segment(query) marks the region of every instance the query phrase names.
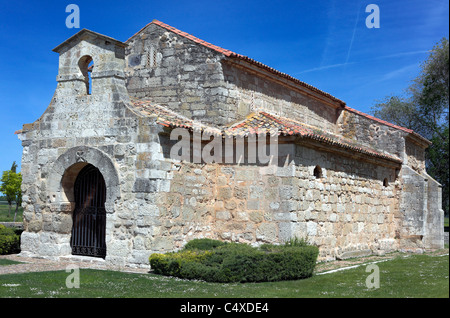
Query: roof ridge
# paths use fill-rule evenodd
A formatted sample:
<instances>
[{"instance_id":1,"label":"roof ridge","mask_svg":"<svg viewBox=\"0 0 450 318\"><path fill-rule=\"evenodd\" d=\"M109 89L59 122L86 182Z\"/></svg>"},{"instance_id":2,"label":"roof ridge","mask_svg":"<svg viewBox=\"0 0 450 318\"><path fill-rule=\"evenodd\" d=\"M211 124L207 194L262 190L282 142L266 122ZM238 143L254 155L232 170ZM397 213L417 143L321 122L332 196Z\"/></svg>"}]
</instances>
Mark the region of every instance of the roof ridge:
<instances>
[{"instance_id":1,"label":"roof ridge","mask_svg":"<svg viewBox=\"0 0 450 318\"><path fill-rule=\"evenodd\" d=\"M200 38L194 36L194 35L187 33L167 24L156 19L155 19L142 28L128 39L125 42L125 43L129 41L136 35L151 24L155 24L166 29L186 38L207 47L212 49L227 56L243 56L230 50L228 50L208 42L200 39Z\"/></svg>"},{"instance_id":2,"label":"roof ridge","mask_svg":"<svg viewBox=\"0 0 450 318\"><path fill-rule=\"evenodd\" d=\"M432 144L432 142L418 133L411 129L397 125L370 115L352 108L345 105L344 109L362 116L380 123L393 128L404 131L405 132L418 138L424 142L428 144Z\"/></svg>"},{"instance_id":3,"label":"roof ridge","mask_svg":"<svg viewBox=\"0 0 450 318\"><path fill-rule=\"evenodd\" d=\"M410 133L411 133L415 132L411 129L407 128L397 125L394 124L378 118L365 113L347 106L346 105L344 109L362 116L367 118L378 122L391 127Z\"/></svg>"},{"instance_id":4,"label":"roof ridge","mask_svg":"<svg viewBox=\"0 0 450 318\"><path fill-rule=\"evenodd\" d=\"M154 20L151 22L169 30L177 34L195 42L212 49L227 56L238 55L240 55L230 50L228 50L208 42L201 39L193 35L186 32L180 30L165 23L158 20Z\"/></svg>"}]
</instances>

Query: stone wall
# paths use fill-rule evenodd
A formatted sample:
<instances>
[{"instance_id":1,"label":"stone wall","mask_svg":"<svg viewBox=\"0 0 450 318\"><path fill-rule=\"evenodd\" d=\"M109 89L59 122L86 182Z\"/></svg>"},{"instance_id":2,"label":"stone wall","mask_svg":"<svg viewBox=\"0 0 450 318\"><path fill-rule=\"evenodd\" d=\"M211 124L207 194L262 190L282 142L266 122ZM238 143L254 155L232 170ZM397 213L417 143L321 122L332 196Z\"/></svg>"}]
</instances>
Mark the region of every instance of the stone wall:
<instances>
[{"instance_id":1,"label":"stone wall","mask_svg":"<svg viewBox=\"0 0 450 318\"><path fill-rule=\"evenodd\" d=\"M291 85L284 84L262 73L258 73L250 68L246 68L224 60L223 65L223 72L229 91L229 96L235 96L233 102L237 107L237 112L241 117L256 111L266 111L273 114L292 119L297 120L303 123L318 127L327 131L335 132L336 128L337 111L335 106L331 106L322 100L307 95L291 83Z\"/></svg>"},{"instance_id":2,"label":"stone wall","mask_svg":"<svg viewBox=\"0 0 450 318\"><path fill-rule=\"evenodd\" d=\"M405 145L406 164L414 170L419 173L425 172L425 151L424 147L414 142L408 138L406 138Z\"/></svg>"},{"instance_id":3,"label":"stone wall","mask_svg":"<svg viewBox=\"0 0 450 318\"><path fill-rule=\"evenodd\" d=\"M440 184L434 179L427 175L427 186L428 190L426 194L427 196L427 210L425 219L426 225L425 231L424 244L426 248L444 248L444 226L443 228L444 220L444 212L442 208L442 188Z\"/></svg>"},{"instance_id":4,"label":"stone wall","mask_svg":"<svg viewBox=\"0 0 450 318\"><path fill-rule=\"evenodd\" d=\"M72 38L57 48L60 58L57 88L50 104L42 116L33 123L24 125L19 137L22 141L23 148L22 165L23 181L22 185L24 216L24 230L21 242L22 253L48 257L54 257L71 254L70 242L74 204L73 186L78 173L88 163L92 164L100 170L107 185L107 198L105 204L107 215L107 239L109 261L124 263L122 247L130 242L118 241L123 224L118 219L116 204L120 203L123 181L135 177L136 145L140 127L139 118L130 107L123 74L124 60L123 45L112 43L110 39L89 31L81 31L84 35L83 39ZM94 61L91 95L86 88L86 79L79 61L85 61L85 55ZM154 119L146 118L146 126L156 126Z\"/></svg>"},{"instance_id":5,"label":"stone wall","mask_svg":"<svg viewBox=\"0 0 450 318\"><path fill-rule=\"evenodd\" d=\"M22 252L51 257L71 254L70 241L74 203L73 186L79 170L88 163L98 167L104 177L108 188L105 206L107 210L107 233L108 256L111 262L125 262L121 258L123 251L117 240L124 225L116 212L121 203L120 197L126 194L126 187L122 187L122 182L134 176L134 172L128 173L134 169L135 157L134 143L117 145L117 139L132 139L130 135L125 135L110 137L89 136L80 138L50 138L51 133L57 134L57 130L38 129L33 131L33 138L22 134L24 149L22 160L22 172L24 176L22 185L24 216L24 225L25 231L22 235ZM132 128L133 119L125 120L127 130ZM125 127L111 125L111 129L124 129ZM43 122L52 126L59 121ZM66 124L71 124L70 119L66 118ZM91 122L96 122L95 118L91 118ZM131 212L127 210L122 212L127 214Z\"/></svg>"},{"instance_id":6,"label":"stone wall","mask_svg":"<svg viewBox=\"0 0 450 318\"><path fill-rule=\"evenodd\" d=\"M440 184L425 173L420 174L408 166L403 165L401 173L401 182L402 190L400 200L399 218L400 222L398 232L399 230L400 245L406 248L443 248L443 236L444 230L443 226L444 218L444 213L442 209L442 202Z\"/></svg>"},{"instance_id":7,"label":"stone wall","mask_svg":"<svg viewBox=\"0 0 450 318\"><path fill-rule=\"evenodd\" d=\"M338 126L338 133L348 139L357 141L362 144L386 153L395 155L401 159L404 159L405 145L405 137L406 133L404 131L394 128L379 121L374 120L368 117L368 115L362 115L357 112L343 109L340 114L337 122Z\"/></svg>"},{"instance_id":8,"label":"stone wall","mask_svg":"<svg viewBox=\"0 0 450 318\"><path fill-rule=\"evenodd\" d=\"M393 168L376 167L372 164L349 158L339 158L334 154L319 151L299 145L283 144L280 151L290 156L291 160L275 169L261 166L185 163L178 165L173 162L168 192L160 193L150 205L142 201L142 209L156 211L159 217L153 220L152 232L142 237L138 236L133 239L142 243L142 253L169 251L180 248L189 240L200 237L208 237L228 241L243 242L252 244L279 243L294 237L303 237L320 247L320 259L331 259L351 257L352 253L372 254L391 251L397 248L395 214L398 209L398 185ZM317 165L321 166L322 178L316 178L312 172ZM384 177L391 181L388 186L383 186Z\"/></svg>"}]
</instances>

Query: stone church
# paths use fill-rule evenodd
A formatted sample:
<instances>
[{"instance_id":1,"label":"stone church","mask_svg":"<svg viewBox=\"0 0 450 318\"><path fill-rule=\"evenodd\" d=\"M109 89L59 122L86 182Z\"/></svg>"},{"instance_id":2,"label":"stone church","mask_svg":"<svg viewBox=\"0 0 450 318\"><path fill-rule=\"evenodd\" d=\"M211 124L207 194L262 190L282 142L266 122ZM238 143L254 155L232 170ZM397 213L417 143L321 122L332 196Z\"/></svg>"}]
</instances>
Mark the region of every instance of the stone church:
<instances>
[{"instance_id":1,"label":"stone church","mask_svg":"<svg viewBox=\"0 0 450 318\"><path fill-rule=\"evenodd\" d=\"M123 266L147 266L150 253L175 251L192 239L203 237L250 244L281 243L293 237L303 238L320 247L320 260L342 259L361 255L380 254L403 249L443 248L443 212L441 208L441 186L425 171L424 152L430 142L413 131L378 119L348 107L343 101L319 89L252 59L206 42L155 19L124 42L84 29L57 46L53 51L60 55L56 90L50 103L40 118L16 132L23 145L22 157L24 226L21 242L22 255L54 258L63 257L96 257L102 262ZM255 144L265 153L276 142L270 161L254 160ZM174 151L183 136L189 146Z\"/></svg>"}]
</instances>

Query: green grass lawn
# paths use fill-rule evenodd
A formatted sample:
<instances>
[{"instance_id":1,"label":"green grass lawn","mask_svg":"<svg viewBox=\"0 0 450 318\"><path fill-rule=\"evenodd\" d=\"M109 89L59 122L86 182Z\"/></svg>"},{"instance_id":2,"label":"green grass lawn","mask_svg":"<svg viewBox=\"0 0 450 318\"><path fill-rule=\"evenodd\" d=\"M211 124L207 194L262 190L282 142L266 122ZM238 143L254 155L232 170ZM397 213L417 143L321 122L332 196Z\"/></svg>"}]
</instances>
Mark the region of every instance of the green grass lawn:
<instances>
[{"instance_id":1,"label":"green grass lawn","mask_svg":"<svg viewBox=\"0 0 450 318\"><path fill-rule=\"evenodd\" d=\"M8 203L4 201L0 201L0 222L13 222L15 210L16 206L14 202L12 206L11 207L11 213L9 217L8 218L8 213L9 207ZM23 217L23 208L19 206L18 212L16 218L16 222L21 222Z\"/></svg>"},{"instance_id":2,"label":"green grass lawn","mask_svg":"<svg viewBox=\"0 0 450 318\"><path fill-rule=\"evenodd\" d=\"M20 264L20 262L10 260L6 259L0 259L0 266L3 266L16 264Z\"/></svg>"},{"instance_id":3,"label":"green grass lawn","mask_svg":"<svg viewBox=\"0 0 450 318\"><path fill-rule=\"evenodd\" d=\"M366 287L366 279L371 273L366 272L366 265L353 269L322 275L316 275L308 279L301 280L264 283L231 284L209 283L198 281L190 281L150 274L141 274L85 269L80 269L80 288L74 288L70 289L66 287L66 280L69 274L64 271L0 275L0 297L88 297L123 298L127 297L142 298L150 297L155 298L301 298L307 297L312 298L344 297L353 298L372 298L381 297L385 298L426 297L449 297L449 256L412 255L408 257L400 257L376 264L379 268L380 287L376 289L370 289Z\"/></svg>"}]
</instances>

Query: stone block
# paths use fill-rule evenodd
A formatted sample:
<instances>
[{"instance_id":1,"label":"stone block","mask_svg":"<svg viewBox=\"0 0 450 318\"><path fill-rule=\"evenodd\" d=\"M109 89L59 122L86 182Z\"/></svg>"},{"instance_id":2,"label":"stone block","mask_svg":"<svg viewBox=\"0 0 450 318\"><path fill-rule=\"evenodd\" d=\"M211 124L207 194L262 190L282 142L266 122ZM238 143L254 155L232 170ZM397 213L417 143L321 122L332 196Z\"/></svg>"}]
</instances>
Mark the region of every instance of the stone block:
<instances>
[{"instance_id":1,"label":"stone block","mask_svg":"<svg viewBox=\"0 0 450 318\"><path fill-rule=\"evenodd\" d=\"M41 231L43 227L43 223L42 220L33 220L28 223L28 231L31 232L37 232Z\"/></svg>"},{"instance_id":2,"label":"stone block","mask_svg":"<svg viewBox=\"0 0 450 318\"><path fill-rule=\"evenodd\" d=\"M219 211L214 215L216 215L216 219L223 220L230 220L231 218L231 213L228 211Z\"/></svg>"},{"instance_id":3,"label":"stone block","mask_svg":"<svg viewBox=\"0 0 450 318\"><path fill-rule=\"evenodd\" d=\"M263 221L264 219L264 217L262 213L260 212L250 212L249 215L249 219L254 223L259 223Z\"/></svg>"},{"instance_id":4,"label":"stone block","mask_svg":"<svg viewBox=\"0 0 450 318\"><path fill-rule=\"evenodd\" d=\"M250 210L259 210L260 208L260 203L262 203L258 200L248 200L247 203L247 209Z\"/></svg>"},{"instance_id":5,"label":"stone block","mask_svg":"<svg viewBox=\"0 0 450 318\"><path fill-rule=\"evenodd\" d=\"M59 217L57 218L53 218L53 227L55 232L63 234L70 234L72 230L72 217L69 215L59 215Z\"/></svg>"},{"instance_id":6,"label":"stone block","mask_svg":"<svg viewBox=\"0 0 450 318\"><path fill-rule=\"evenodd\" d=\"M217 198L220 200L228 200L232 198L232 191L231 187L222 187L218 189L217 194Z\"/></svg>"},{"instance_id":7,"label":"stone block","mask_svg":"<svg viewBox=\"0 0 450 318\"><path fill-rule=\"evenodd\" d=\"M256 179L256 171L252 169L244 169L240 168L235 171L235 177L237 181L255 181Z\"/></svg>"},{"instance_id":8,"label":"stone block","mask_svg":"<svg viewBox=\"0 0 450 318\"><path fill-rule=\"evenodd\" d=\"M234 188L234 194L235 198L242 200L244 200L248 198L248 188L246 187L242 187L238 186Z\"/></svg>"},{"instance_id":9,"label":"stone block","mask_svg":"<svg viewBox=\"0 0 450 318\"><path fill-rule=\"evenodd\" d=\"M157 189L158 189L156 180L147 179L139 178L134 182L133 189L132 191L135 192L140 192L149 193L157 191Z\"/></svg>"},{"instance_id":10,"label":"stone block","mask_svg":"<svg viewBox=\"0 0 450 318\"><path fill-rule=\"evenodd\" d=\"M252 199L256 199L263 198L264 196L264 187L259 185L257 186L250 186L249 189L249 197Z\"/></svg>"},{"instance_id":11,"label":"stone block","mask_svg":"<svg viewBox=\"0 0 450 318\"><path fill-rule=\"evenodd\" d=\"M276 224L272 223L262 223L256 230L256 238L258 241L271 242L275 242L277 241L278 233L278 229Z\"/></svg>"},{"instance_id":12,"label":"stone block","mask_svg":"<svg viewBox=\"0 0 450 318\"><path fill-rule=\"evenodd\" d=\"M306 224L306 229L308 237L309 236L316 236L317 234L317 223L312 221L308 221Z\"/></svg>"},{"instance_id":13,"label":"stone block","mask_svg":"<svg viewBox=\"0 0 450 318\"><path fill-rule=\"evenodd\" d=\"M281 210L285 212L290 212L297 211L298 209L298 205L299 205L298 201L292 200L288 200L290 201L281 201Z\"/></svg>"},{"instance_id":14,"label":"stone block","mask_svg":"<svg viewBox=\"0 0 450 318\"><path fill-rule=\"evenodd\" d=\"M24 231L21 235L21 251L24 252L28 252L37 253L38 250L40 245L40 233L37 233L28 231Z\"/></svg>"},{"instance_id":15,"label":"stone block","mask_svg":"<svg viewBox=\"0 0 450 318\"><path fill-rule=\"evenodd\" d=\"M339 260L343 260L351 258L355 258L368 256L372 255L372 250L368 249L363 249L365 250L358 250L350 251L346 251L336 255L336 258Z\"/></svg>"}]
</instances>

